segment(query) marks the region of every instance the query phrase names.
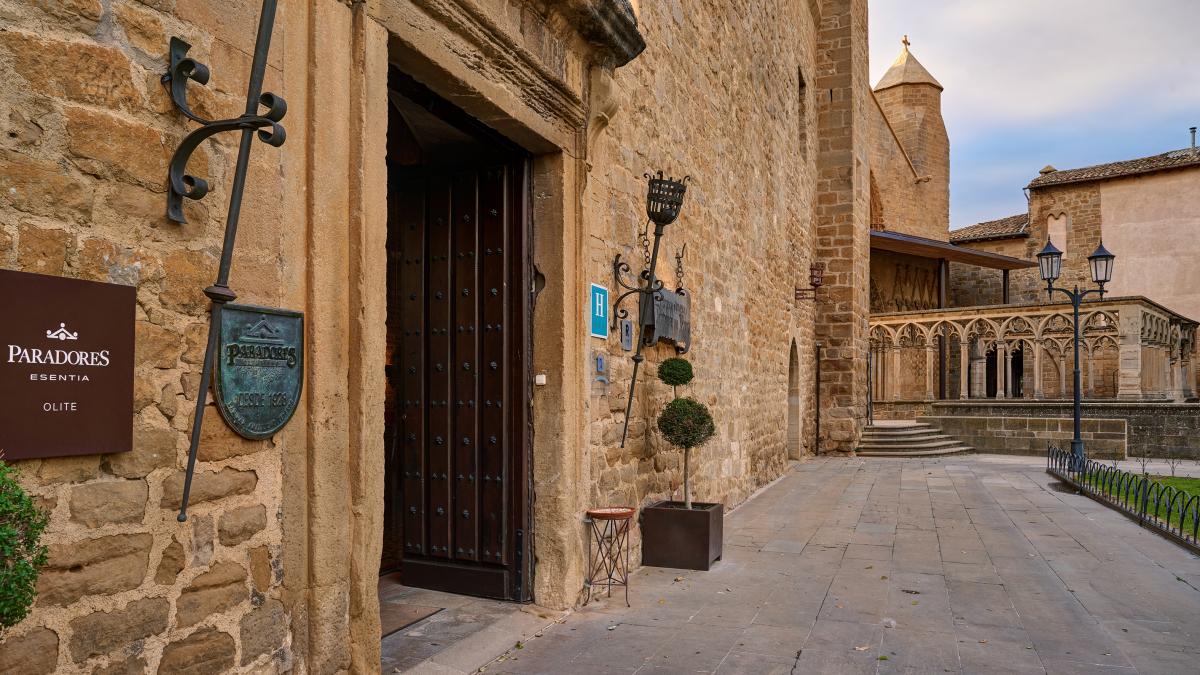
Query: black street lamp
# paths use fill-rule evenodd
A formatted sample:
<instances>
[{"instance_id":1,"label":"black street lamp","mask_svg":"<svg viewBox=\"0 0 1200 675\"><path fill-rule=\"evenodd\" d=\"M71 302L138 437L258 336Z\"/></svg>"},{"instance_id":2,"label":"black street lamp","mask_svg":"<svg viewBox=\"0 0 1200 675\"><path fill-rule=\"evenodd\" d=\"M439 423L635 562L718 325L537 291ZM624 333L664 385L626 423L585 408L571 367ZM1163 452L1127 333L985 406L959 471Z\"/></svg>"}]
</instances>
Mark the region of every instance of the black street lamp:
<instances>
[{"instance_id":1,"label":"black street lamp","mask_svg":"<svg viewBox=\"0 0 1200 675\"><path fill-rule=\"evenodd\" d=\"M1055 290L1068 296L1073 306L1074 354L1073 388L1074 420L1073 430L1074 434L1071 446L1073 466L1078 470L1082 468L1084 457L1083 442L1081 436L1081 403L1080 338L1080 307L1084 298L1091 294L1098 294L1102 299L1106 291L1104 287L1111 279L1115 256L1104 247L1102 241L1097 248L1088 258L1092 280L1099 288L1081 290L1077 285L1071 290L1054 286L1054 282L1061 276L1062 258L1063 253L1048 238L1046 246L1037 255L1039 268L1042 280L1046 281L1048 295L1052 300Z\"/></svg>"}]
</instances>

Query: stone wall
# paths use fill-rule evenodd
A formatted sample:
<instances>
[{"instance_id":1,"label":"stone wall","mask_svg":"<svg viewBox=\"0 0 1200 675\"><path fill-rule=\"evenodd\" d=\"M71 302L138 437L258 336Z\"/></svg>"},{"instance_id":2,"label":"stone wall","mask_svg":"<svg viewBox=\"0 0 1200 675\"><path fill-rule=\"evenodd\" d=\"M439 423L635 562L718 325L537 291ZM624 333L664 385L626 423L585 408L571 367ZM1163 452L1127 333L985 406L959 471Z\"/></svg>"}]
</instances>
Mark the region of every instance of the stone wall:
<instances>
[{"instance_id":1,"label":"stone wall","mask_svg":"<svg viewBox=\"0 0 1200 675\"><path fill-rule=\"evenodd\" d=\"M949 266L949 277L948 298L950 307L986 306L1003 304L1003 271L961 263L951 262ZM1024 236L1005 239L962 243L961 246L1023 259L1029 252L1029 239ZM1024 285L1028 285L1028 272L1023 270L1012 270L1010 274L1010 292L1012 294L1015 281L1019 275ZM1034 269L1034 277L1037 278L1037 273ZM1012 300L1017 297L1013 293Z\"/></svg>"},{"instance_id":2,"label":"stone wall","mask_svg":"<svg viewBox=\"0 0 1200 675\"><path fill-rule=\"evenodd\" d=\"M1053 440L1068 447L1073 434L1072 405L1071 401L1013 402L979 401L946 401L942 402L905 402L876 404L876 418L881 419L899 419L928 418L952 434L962 434L962 440L982 452L1005 452L1019 454L1044 454L1046 443ZM1095 452L1106 458L1114 456L1134 458L1141 456L1164 458L1172 455L1190 459L1200 459L1200 403L1145 403L1085 402L1082 409L1084 440L1089 456Z\"/></svg>"},{"instance_id":3,"label":"stone wall","mask_svg":"<svg viewBox=\"0 0 1200 675\"><path fill-rule=\"evenodd\" d=\"M795 301L794 287L806 284L813 246L812 225L817 137L814 88L799 83L815 78L815 22L807 2L755 3L739 8L714 0L694 1L675 6L659 3L642 5L640 27L648 46L643 55L614 73L614 95L626 102L592 146L582 209L586 235L586 280L612 287L612 260L617 253L641 270L644 253L636 244L645 220L645 172L661 169L677 177L692 176L680 218L666 229L657 271L669 289L677 287L675 255L686 246L682 283L691 295L692 362L697 378L678 392L707 404L716 420L717 436L691 456L693 498L735 505L781 473L786 465L789 355L794 344L799 360L799 408L803 413L802 447L812 454L811 403L813 362L812 301ZM676 353L667 343L648 350L639 375L626 447L620 448L633 354L621 350L616 332L606 341L585 337L588 381L587 506L640 505L682 495L683 453L665 443L654 422L673 391L655 378L658 363ZM606 383L595 382L592 358L606 354L610 368ZM636 320L634 300L625 304Z\"/></svg>"},{"instance_id":4,"label":"stone wall","mask_svg":"<svg viewBox=\"0 0 1200 675\"><path fill-rule=\"evenodd\" d=\"M376 590L382 514L386 195L387 67L393 64L531 152L532 263L541 277L532 323L530 371L548 375L531 400L536 602L571 607L581 587L586 548L583 511L592 505L643 503L672 495L680 483L680 453L664 446L651 424L670 394L652 375L670 347L653 348L638 387L627 448L618 448L630 364L615 335L606 343L585 336L588 283L611 285L611 259L617 252L635 260L645 197L644 171L659 169L693 178L681 219L669 228L659 270L673 286L674 252L688 244L683 283L692 293L694 383L681 391L711 406L718 437L694 455L694 496L732 506L786 469L789 384L797 391L804 451L851 449L865 413L869 244L868 99L865 0L728 3L706 0L640 6L646 53L626 67L581 19L597 3L439 2L428 0L281 2L265 88L288 99L288 143L279 149L255 144L231 283L241 302L287 307L306 312L307 367L304 397L291 423L271 441L243 442L208 408L189 521L175 522L208 305L201 291L215 276L236 142L230 135L205 143L189 168L214 188L203 202L188 202L185 227L164 220L166 161L192 125L175 111L160 85L168 36L183 36L213 72L209 87L189 86L197 112L208 117L236 116L242 107L260 0L74 0L64 3L0 1L0 267L134 285L138 301L135 448L132 454L23 462L24 482L51 512L51 558L33 616L5 636L0 672L115 672L122 665L165 672L372 672L380 661ZM814 341L823 339L823 439L813 438ZM821 304L793 299L814 258L828 263ZM593 382L596 351L609 355L609 385ZM790 384L787 361L795 347L799 368Z\"/></svg>"},{"instance_id":5,"label":"stone wall","mask_svg":"<svg viewBox=\"0 0 1200 675\"><path fill-rule=\"evenodd\" d=\"M188 523L175 522L207 325L207 299L200 291L214 280L235 143L229 138L205 145L193 158L190 170L209 179L215 190L203 203L188 204L186 226L166 221L164 183L169 155L192 125L175 111L161 84L168 35L179 35L194 44L192 55L213 66L212 85L196 89L196 110L204 116L236 116L242 108L258 2L232 2L216 13L212 4L194 1L74 0L70 2L0 2L0 240L0 267L136 286L137 301L134 444L132 453L18 461L23 483L52 516L45 540L50 550L33 616L8 633L0 650L0 673L181 671L210 673L241 669L287 669L292 663L293 629L281 598L282 460L295 443L292 435L255 443L235 437L209 405ZM283 289L293 278L277 258L285 219L277 207L284 193L280 152L260 144L255 150L233 279L240 302L287 305ZM266 88L281 91L283 58L275 51Z\"/></svg>"},{"instance_id":6,"label":"stone wall","mask_svg":"<svg viewBox=\"0 0 1200 675\"><path fill-rule=\"evenodd\" d=\"M867 68L867 8L865 0L824 0L821 4L821 24L817 33L816 80L819 141L817 147L817 199L815 211L816 257L826 263L825 285L821 290L822 302L816 306L816 332L824 347L821 360L822 450L851 452L860 436L866 413L867 375L864 363L868 345L870 230L870 179L869 86Z\"/></svg>"}]
</instances>

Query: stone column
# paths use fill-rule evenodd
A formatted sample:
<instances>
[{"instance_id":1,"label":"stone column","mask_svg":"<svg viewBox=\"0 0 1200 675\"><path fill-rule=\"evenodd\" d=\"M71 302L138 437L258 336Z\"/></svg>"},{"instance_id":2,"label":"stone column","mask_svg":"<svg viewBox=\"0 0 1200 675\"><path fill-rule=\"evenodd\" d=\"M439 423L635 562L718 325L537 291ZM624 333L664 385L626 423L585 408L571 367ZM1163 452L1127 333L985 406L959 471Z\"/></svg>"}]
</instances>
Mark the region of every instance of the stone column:
<instances>
[{"instance_id":1,"label":"stone column","mask_svg":"<svg viewBox=\"0 0 1200 675\"><path fill-rule=\"evenodd\" d=\"M1069 380L1073 378L1073 372L1068 368L1066 352L1059 354L1057 361L1059 386L1058 393L1058 398L1067 398L1071 397L1070 385Z\"/></svg>"},{"instance_id":2,"label":"stone column","mask_svg":"<svg viewBox=\"0 0 1200 675\"><path fill-rule=\"evenodd\" d=\"M1142 375L1143 360L1141 338L1142 309L1137 306L1120 307L1118 319L1119 362L1117 398L1127 400L1138 400L1143 398Z\"/></svg>"},{"instance_id":3,"label":"stone column","mask_svg":"<svg viewBox=\"0 0 1200 675\"><path fill-rule=\"evenodd\" d=\"M973 398L986 398L986 351L982 340L977 340L971 349L970 366L970 396Z\"/></svg>"},{"instance_id":4,"label":"stone column","mask_svg":"<svg viewBox=\"0 0 1200 675\"><path fill-rule=\"evenodd\" d=\"M1095 379L1094 348L1086 352L1087 363L1087 367L1085 372L1086 382L1085 392L1088 397L1095 397Z\"/></svg>"},{"instance_id":5,"label":"stone column","mask_svg":"<svg viewBox=\"0 0 1200 675\"><path fill-rule=\"evenodd\" d=\"M926 345L926 400L935 400L937 396L936 383L936 367L938 350L935 344Z\"/></svg>"},{"instance_id":6,"label":"stone column","mask_svg":"<svg viewBox=\"0 0 1200 675\"><path fill-rule=\"evenodd\" d=\"M995 349L996 351L996 399L1002 399L1006 398L1007 379L1005 366L1008 358L1007 350L1005 344L1001 341L997 341Z\"/></svg>"},{"instance_id":7,"label":"stone column","mask_svg":"<svg viewBox=\"0 0 1200 675\"><path fill-rule=\"evenodd\" d=\"M815 44L816 74L811 87L820 94L816 97L817 143L816 170L821 198L813 209L815 256L827 262L823 299L815 308L815 331L824 344L821 390L823 449L834 452L854 449L866 417L867 374L864 359L868 346L870 235L869 209L870 119L873 102L867 60L867 0L823 0Z\"/></svg>"},{"instance_id":8,"label":"stone column","mask_svg":"<svg viewBox=\"0 0 1200 675\"><path fill-rule=\"evenodd\" d=\"M969 353L970 343L968 339L960 340L960 384L959 399L965 399L969 398L969 364L970 366Z\"/></svg>"},{"instance_id":9,"label":"stone column","mask_svg":"<svg viewBox=\"0 0 1200 675\"><path fill-rule=\"evenodd\" d=\"M1164 398L1173 399L1175 392L1175 384L1173 375L1174 371L1173 363L1172 350L1170 346L1160 350L1162 362L1161 367L1163 382L1163 388Z\"/></svg>"},{"instance_id":10,"label":"stone column","mask_svg":"<svg viewBox=\"0 0 1200 675\"><path fill-rule=\"evenodd\" d=\"M1042 344L1039 342L1033 345L1034 359L1034 382L1033 397L1036 399L1044 399L1044 392L1042 386L1042 363L1041 358L1043 350Z\"/></svg>"},{"instance_id":11,"label":"stone column","mask_svg":"<svg viewBox=\"0 0 1200 675\"><path fill-rule=\"evenodd\" d=\"M893 345L890 352L889 359L889 399L893 401L900 401L901 388L901 347L897 345Z\"/></svg>"},{"instance_id":12,"label":"stone column","mask_svg":"<svg viewBox=\"0 0 1200 675\"><path fill-rule=\"evenodd\" d=\"M1012 379L1012 350L1010 345L1006 344L1004 356L1004 386L1003 391L1006 398L1012 398L1015 394Z\"/></svg>"}]
</instances>

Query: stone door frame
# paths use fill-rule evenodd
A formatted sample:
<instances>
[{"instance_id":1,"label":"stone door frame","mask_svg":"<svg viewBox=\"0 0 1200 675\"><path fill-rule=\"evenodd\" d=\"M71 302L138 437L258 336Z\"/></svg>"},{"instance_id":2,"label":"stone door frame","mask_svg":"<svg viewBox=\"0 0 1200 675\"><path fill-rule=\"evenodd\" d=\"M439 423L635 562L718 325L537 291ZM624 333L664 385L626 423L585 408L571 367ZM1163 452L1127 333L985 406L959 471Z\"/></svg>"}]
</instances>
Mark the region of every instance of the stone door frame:
<instances>
[{"instance_id":1,"label":"stone door frame","mask_svg":"<svg viewBox=\"0 0 1200 675\"><path fill-rule=\"evenodd\" d=\"M373 0L348 4L334 0L311 0L290 5L281 22L286 63L300 65L285 72L291 115L304 123L289 131L292 152L283 163L290 188L283 207L298 231L286 234L283 254L294 289L286 300L308 311L307 339L312 357L300 414L279 440L283 445L283 596L292 618L293 651L309 673L376 672L381 657L377 581L382 546L384 346L386 314L386 190L387 70L394 65L530 152L532 288L531 341L525 352L528 372L548 374L547 383L534 389L530 406L531 490L539 498L533 507L533 548L538 567L530 580L534 602L551 607L572 607L582 586L584 533L581 522L585 438L583 340L578 333L584 310L579 202L583 187L588 61L580 51L592 48L578 39L558 43L569 51L567 71L557 76L524 46L529 36L506 33L471 2L456 0ZM464 54L486 57L468 63Z\"/></svg>"}]
</instances>

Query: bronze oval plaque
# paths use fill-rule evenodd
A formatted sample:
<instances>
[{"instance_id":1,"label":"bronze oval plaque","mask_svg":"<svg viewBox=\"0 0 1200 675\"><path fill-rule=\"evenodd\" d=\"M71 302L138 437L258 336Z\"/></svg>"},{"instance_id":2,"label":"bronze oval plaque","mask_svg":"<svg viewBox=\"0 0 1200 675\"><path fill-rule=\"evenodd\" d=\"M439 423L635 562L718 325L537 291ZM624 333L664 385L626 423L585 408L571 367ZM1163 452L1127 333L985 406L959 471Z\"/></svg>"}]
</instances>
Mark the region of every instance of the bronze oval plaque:
<instances>
[{"instance_id":1,"label":"bronze oval plaque","mask_svg":"<svg viewBox=\"0 0 1200 675\"><path fill-rule=\"evenodd\" d=\"M296 409L303 384L303 314L299 312L265 307L226 304L221 309L216 370L214 374L217 406L224 419L235 432L244 437L255 440L269 438L287 424Z\"/></svg>"}]
</instances>

